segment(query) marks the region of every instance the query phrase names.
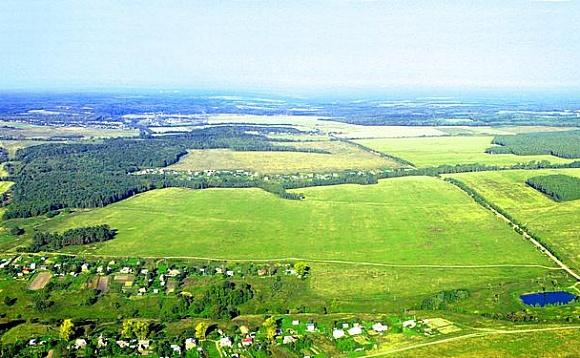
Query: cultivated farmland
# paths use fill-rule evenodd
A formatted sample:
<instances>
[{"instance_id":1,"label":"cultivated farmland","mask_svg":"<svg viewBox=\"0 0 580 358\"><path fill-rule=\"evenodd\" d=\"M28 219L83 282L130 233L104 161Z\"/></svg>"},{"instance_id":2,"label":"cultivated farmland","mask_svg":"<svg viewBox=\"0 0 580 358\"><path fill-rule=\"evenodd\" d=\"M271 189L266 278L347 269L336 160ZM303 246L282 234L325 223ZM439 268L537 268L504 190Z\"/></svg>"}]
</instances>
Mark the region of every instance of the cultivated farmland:
<instances>
[{"instance_id":1,"label":"cultivated farmland","mask_svg":"<svg viewBox=\"0 0 580 358\"><path fill-rule=\"evenodd\" d=\"M393 161L369 152L347 143L336 141L318 141L314 142L282 142L278 145L292 146L302 149L326 150L330 154L317 153L264 151L254 152L235 151L223 149L201 150L192 150L177 163L168 167L168 169L184 171L225 170L234 170L238 169L266 173L326 172L331 171L342 171L350 169L362 169L393 168L401 166Z\"/></svg>"},{"instance_id":2,"label":"cultivated farmland","mask_svg":"<svg viewBox=\"0 0 580 358\"><path fill-rule=\"evenodd\" d=\"M580 229L578 225L578 213L580 209L580 201L555 202L544 194L532 188L525 183L527 179L543 175L565 174L569 176L580 177L580 169L560 169L556 170L535 170L531 171L519 170L495 172L454 174L452 177L459 179L477 191L487 199L508 212L520 222L524 224L534 233L549 243L566 262L577 269L580 268L580 244L577 240L580 236Z\"/></svg>"},{"instance_id":3,"label":"cultivated farmland","mask_svg":"<svg viewBox=\"0 0 580 358\"><path fill-rule=\"evenodd\" d=\"M484 151L490 147L493 137L489 136L451 136L447 137L405 138L358 140L357 143L381 152L399 157L408 161L419 167L425 167L443 165L467 164L508 165L546 160L552 163L568 163L573 160L560 158L549 155L531 155L523 156L511 154L488 154Z\"/></svg>"},{"instance_id":4,"label":"cultivated farmland","mask_svg":"<svg viewBox=\"0 0 580 358\"><path fill-rule=\"evenodd\" d=\"M99 209L56 217L41 229L50 231L106 223L119 231L116 239L85 250L100 254L123 255L129 251L134 255L161 256L195 256L228 259L272 259L288 257L298 257L307 259L333 260L414 265L419 264L459 265L514 264L551 264L518 235L489 212L481 208L458 189L438 179L423 177L384 180L377 185L362 186L348 185L299 189L306 197L305 201L284 200L258 189L216 189L197 191L182 189L157 190Z\"/></svg>"}]
</instances>

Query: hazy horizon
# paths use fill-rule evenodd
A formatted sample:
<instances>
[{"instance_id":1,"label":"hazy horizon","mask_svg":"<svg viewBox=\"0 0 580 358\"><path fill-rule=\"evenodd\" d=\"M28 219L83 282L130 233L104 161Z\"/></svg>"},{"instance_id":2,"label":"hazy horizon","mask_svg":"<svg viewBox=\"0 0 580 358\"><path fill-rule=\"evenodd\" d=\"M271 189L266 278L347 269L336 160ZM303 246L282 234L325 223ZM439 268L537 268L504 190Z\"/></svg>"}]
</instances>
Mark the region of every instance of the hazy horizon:
<instances>
[{"instance_id":1,"label":"hazy horizon","mask_svg":"<svg viewBox=\"0 0 580 358\"><path fill-rule=\"evenodd\" d=\"M278 93L352 92L367 93L418 91L441 92L482 91L571 92L580 88L580 7L578 1L549 0L475 1L453 1L433 3L429 1L383 1L353 0L280 2L260 1L222 1L214 2L169 0L165 1L26 1L7 0L0 3L0 45L4 52L0 59L0 90L38 90L46 89L97 90L126 89L228 91L274 91Z\"/></svg>"}]
</instances>

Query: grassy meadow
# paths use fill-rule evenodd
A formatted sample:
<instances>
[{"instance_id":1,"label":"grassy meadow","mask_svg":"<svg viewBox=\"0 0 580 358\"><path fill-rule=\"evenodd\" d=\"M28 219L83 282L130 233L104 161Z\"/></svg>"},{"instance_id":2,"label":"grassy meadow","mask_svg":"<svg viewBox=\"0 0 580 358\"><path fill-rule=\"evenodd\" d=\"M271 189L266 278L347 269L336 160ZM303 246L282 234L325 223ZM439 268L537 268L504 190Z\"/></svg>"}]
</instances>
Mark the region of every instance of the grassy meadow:
<instances>
[{"instance_id":1,"label":"grassy meadow","mask_svg":"<svg viewBox=\"0 0 580 358\"><path fill-rule=\"evenodd\" d=\"M425 177L411 177L385 180L374 186L345 185L299 189L307 198L302 201L285 200L258 189L213 189L197 191L185 189L167 189L151 191L103 208L57 216L41 225L40 230L60 231L73 227L106 223L119 230L116 239L99 245L73 249L82 252L112 255L187 256L250 260L295 257L307 259L333 260L414 265L421 264L456 265L519 264L551 264L530 245L507 226L467 197L462 191L438 179Z\"/></svg>"},{"instance_id":2,"label":"grassy meadow","mask_svg":"<svg viewBox=\"0 0 580 358\"><path fill-rule=\"evenodd\" d=\"M510 165L534 161L547 160L553 163L568 163L574 160L560 158L549 155L520 156L511 154L485 154L485 149L491 146L492 136L448 136L446 137L404 138L357 140L359 144L384 153L393 155L409 161L418 167L425 167L442 165L471 164L475 163L493 165Z\"/></svg>"},{"instance_id":3,"label":"grassy meadow","mask_svg":"<svg viewBox=\"0 0 580 358\"><path fill-rule=\"evenodd\" d=\"M57 137L81 136L85 138L98 138L119 137L136 136L140 133L137 129L123 128L104 128L92 127L70 126L42 126L18 122L0 121L0 136L7 137L15 137L23 139L28 139L32 138L39 139L48 139Z\"/></svg>"},{"instance_id":4,"label":"grassy meadow","mask_svg":"<svg viewBox=\"0 0 580 358\"><path fill-rule=\"evenodd\" d=\"M580 177L580 169L547 169L543 170L521 170L494 172L466 173L451 175L472 187L487 199L507 211L519 221L526 224L529 229L548 242L566 262L576 269L580 269L580 228L578 224L580 207L580 200L561 202L556 202L547 196L527 185L525 181L529 178L541 175L563 174L571 176Z\"/></svg>"},{"instance_id":5,"label":"grassy meadow","mask_svg":"<svg viewBox=\"0 0 580 358\"><path fill-rule=\"evenodd\" d=\"M308 131L315 131L323 134L330 135L341 138L388 138L407 137L434 136L447 135L446 133L432 126L365 126L339 122L313 116L285 116L281 115L275 116L243 115L215 115L208 118L209 125L222 124L244 124L267 125L288 125L301 130Z\"/></svg>"},{"instance_id":6,"label":"grassy meadow","mask_svg":"<svg viewBox=\"0 0 580 358\"><path fill-rule=\"evenodd\" d=\"M497 333L489 334L479 337L472 337L463 339L451 340L447 342L395 353L397 357L463 357L467 358L512 357L578 357L580 353L580 347L577 343L580 339L580 329L556 329L556 330L510 333ZM526 327L530 329L537 329L534 327Z\"/></svg>"},{"instance_id":7,"label":"grassy meadow","mask_svg":"<svg viewBox=\"0 0 580 358\"><path fill-rule=\"evenodd\" d=\"M168 167L168 169L190 171L215 170L234 170L239 169L264 173L326 172L331 171L342 171L350 169L370 169L399 167L398 163L383 157L373 154L348 143L336 141L320 141L306 142L282 142L278 144L303 148L309 148L327 151L331 154L298 152L278 152L274 151L252 152L235 151L224 149L192 150L177 163Z\"/></svg>"}]
</instances>

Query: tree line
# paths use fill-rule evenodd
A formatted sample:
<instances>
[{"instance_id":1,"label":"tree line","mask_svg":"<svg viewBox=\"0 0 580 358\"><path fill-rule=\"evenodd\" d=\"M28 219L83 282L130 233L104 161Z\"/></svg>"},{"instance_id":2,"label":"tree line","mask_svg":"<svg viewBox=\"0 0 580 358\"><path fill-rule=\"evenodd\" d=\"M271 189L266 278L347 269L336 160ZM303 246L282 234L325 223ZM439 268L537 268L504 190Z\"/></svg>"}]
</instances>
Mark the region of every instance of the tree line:
<instances>
[{"instance_id":1,"label":"tree line","mask_svg":"<svg viewBox=\"0 0 580 358\"><path fill-rule=\"evenodd\" d=\"M496 147L491 147L486 150L486 153L493 154L539 155L544 154L556 156L569 159L580 158L580 130L569 131L530 133L512 135L496 136L491 143L500 145Z\"/></svg>"},{"instance_id":2,"label":"tree line","mask_svg":"<svg viewBox=\"0 0 580 358\"><path fill-rule=\"evenodd\" d=\"M98 226L82 227L67 230L63 233L37 232L33 235L32 242L29 248L30 252L48 251L57 250L67 246L76 245L81 245L112 240L117 232L106 225L96 225Z\"/></svg>"},{"instance_id":3,"label":"tree line","mask_svg":"<svg viewBox=\"0 0 580 358\"><path fill-rule=\"evenodd\" d=\"M554 175L540 176L533 177L526 180L526 184L539 191L549 196L554 200L560 202L580 199L580 178L559 174Z\"/></svg>"}]
</instances>

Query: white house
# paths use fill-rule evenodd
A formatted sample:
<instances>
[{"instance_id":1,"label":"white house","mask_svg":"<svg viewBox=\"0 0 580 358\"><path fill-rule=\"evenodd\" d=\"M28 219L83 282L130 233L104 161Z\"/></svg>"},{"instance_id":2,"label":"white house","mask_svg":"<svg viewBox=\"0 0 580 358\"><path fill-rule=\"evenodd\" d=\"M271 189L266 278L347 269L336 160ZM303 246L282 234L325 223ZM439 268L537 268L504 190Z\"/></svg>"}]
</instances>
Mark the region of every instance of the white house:
<instances>
[{"instance_id":1,"label":"white house","mask_svg":"<svg viewBox=\"0 0 580 358\"><path fill-rule=\"evenodd\" d=\"M87 343L85 339L80 338L75 340L75 344L74 345L76 350L86 347Z\"/></svg>"},{"instance_id":2,"label":"white house","mask_svg":"<svg viewBox=\"0 0 580 358\"><path fill-rule=\"evenodd\" d=\"M295 338L292 336L284 336L283 339L283 344L290 344L296 342L296 338Z\"/></svg>"},{"instance_id":3,"label":"white house","mask_svg":"<svg viewBox=\"0 0 580 358\"><path fill-rule=\"evenodd\" d=\"M408 320L403 322L403 328L414 328L416 325L416 321L414 320Z\"/></svg>"},{"instance_id":4,"label":"white house","mask_svg":"<svg viewBox=\"0 0 580 358\"><path fill-rule=\"evenodd\" d=\"M295 326L299 325L299 320L293 320L292 323L293 326Z\"/></svg>"},{"instance_id":5,"label":"white house","mask_svg":"<svg viewBox=\"0 0 580 358\"><path fill-rule=\"evenodd\" d=\"M306 323L306 328L308 332L314 332L315 330L315 324L313 323L308 323L307 325Z\"/></svg>"},{"instance_id":6,"label":"white house","mask_svg":"<svg viewBox=\"0 0 580 358\"><path fill-rule=\"evenodd\" d=\"M187 338L185 341L185 349L188 350L194 349L196 346L196 342L194 338Z\"/></svg>"},{"instance_id":7,"label":"white house","mask_svg":"<svg viewBox=\"0 0 580 358\"><path fill-rule=\"evenodd\" d=\"M381 323L376 323L372 325L372 329L377 332L383 332L387 330L388 328L388 326L384 325Z\"/></svg>"},{"instance_id":8,"label":"white house","mask_svg":"<svg viewBox=\"0 0 580 358\"><path fill-rule=\"evenodd\" d=\"M232 347L232 342L230 338L228 337L222 337L219 342L220 346L223 347Z\"/></svg>"},{"instance_id":9,"label":"white house","mask_svg":"<svg viewBox=\"0 0 580 358\"><path fill-rule=\"evenodd\" d=\"M348 330L348 334L352 336L361 334L362 332L362 330L360 326L356 326L354 327L353 327Z\"/></svg>"},{"instance_id":10,"label":"white house","mask_svg":"<svg viewBox=\"0 0 580 358\"><path fill-rule=\"evenodd\" d=\"M338 339L344 337L345 335L344 331L341 329L334 329L332 334L333 336L333 338Z\"/></svg>"}]
</instances>

